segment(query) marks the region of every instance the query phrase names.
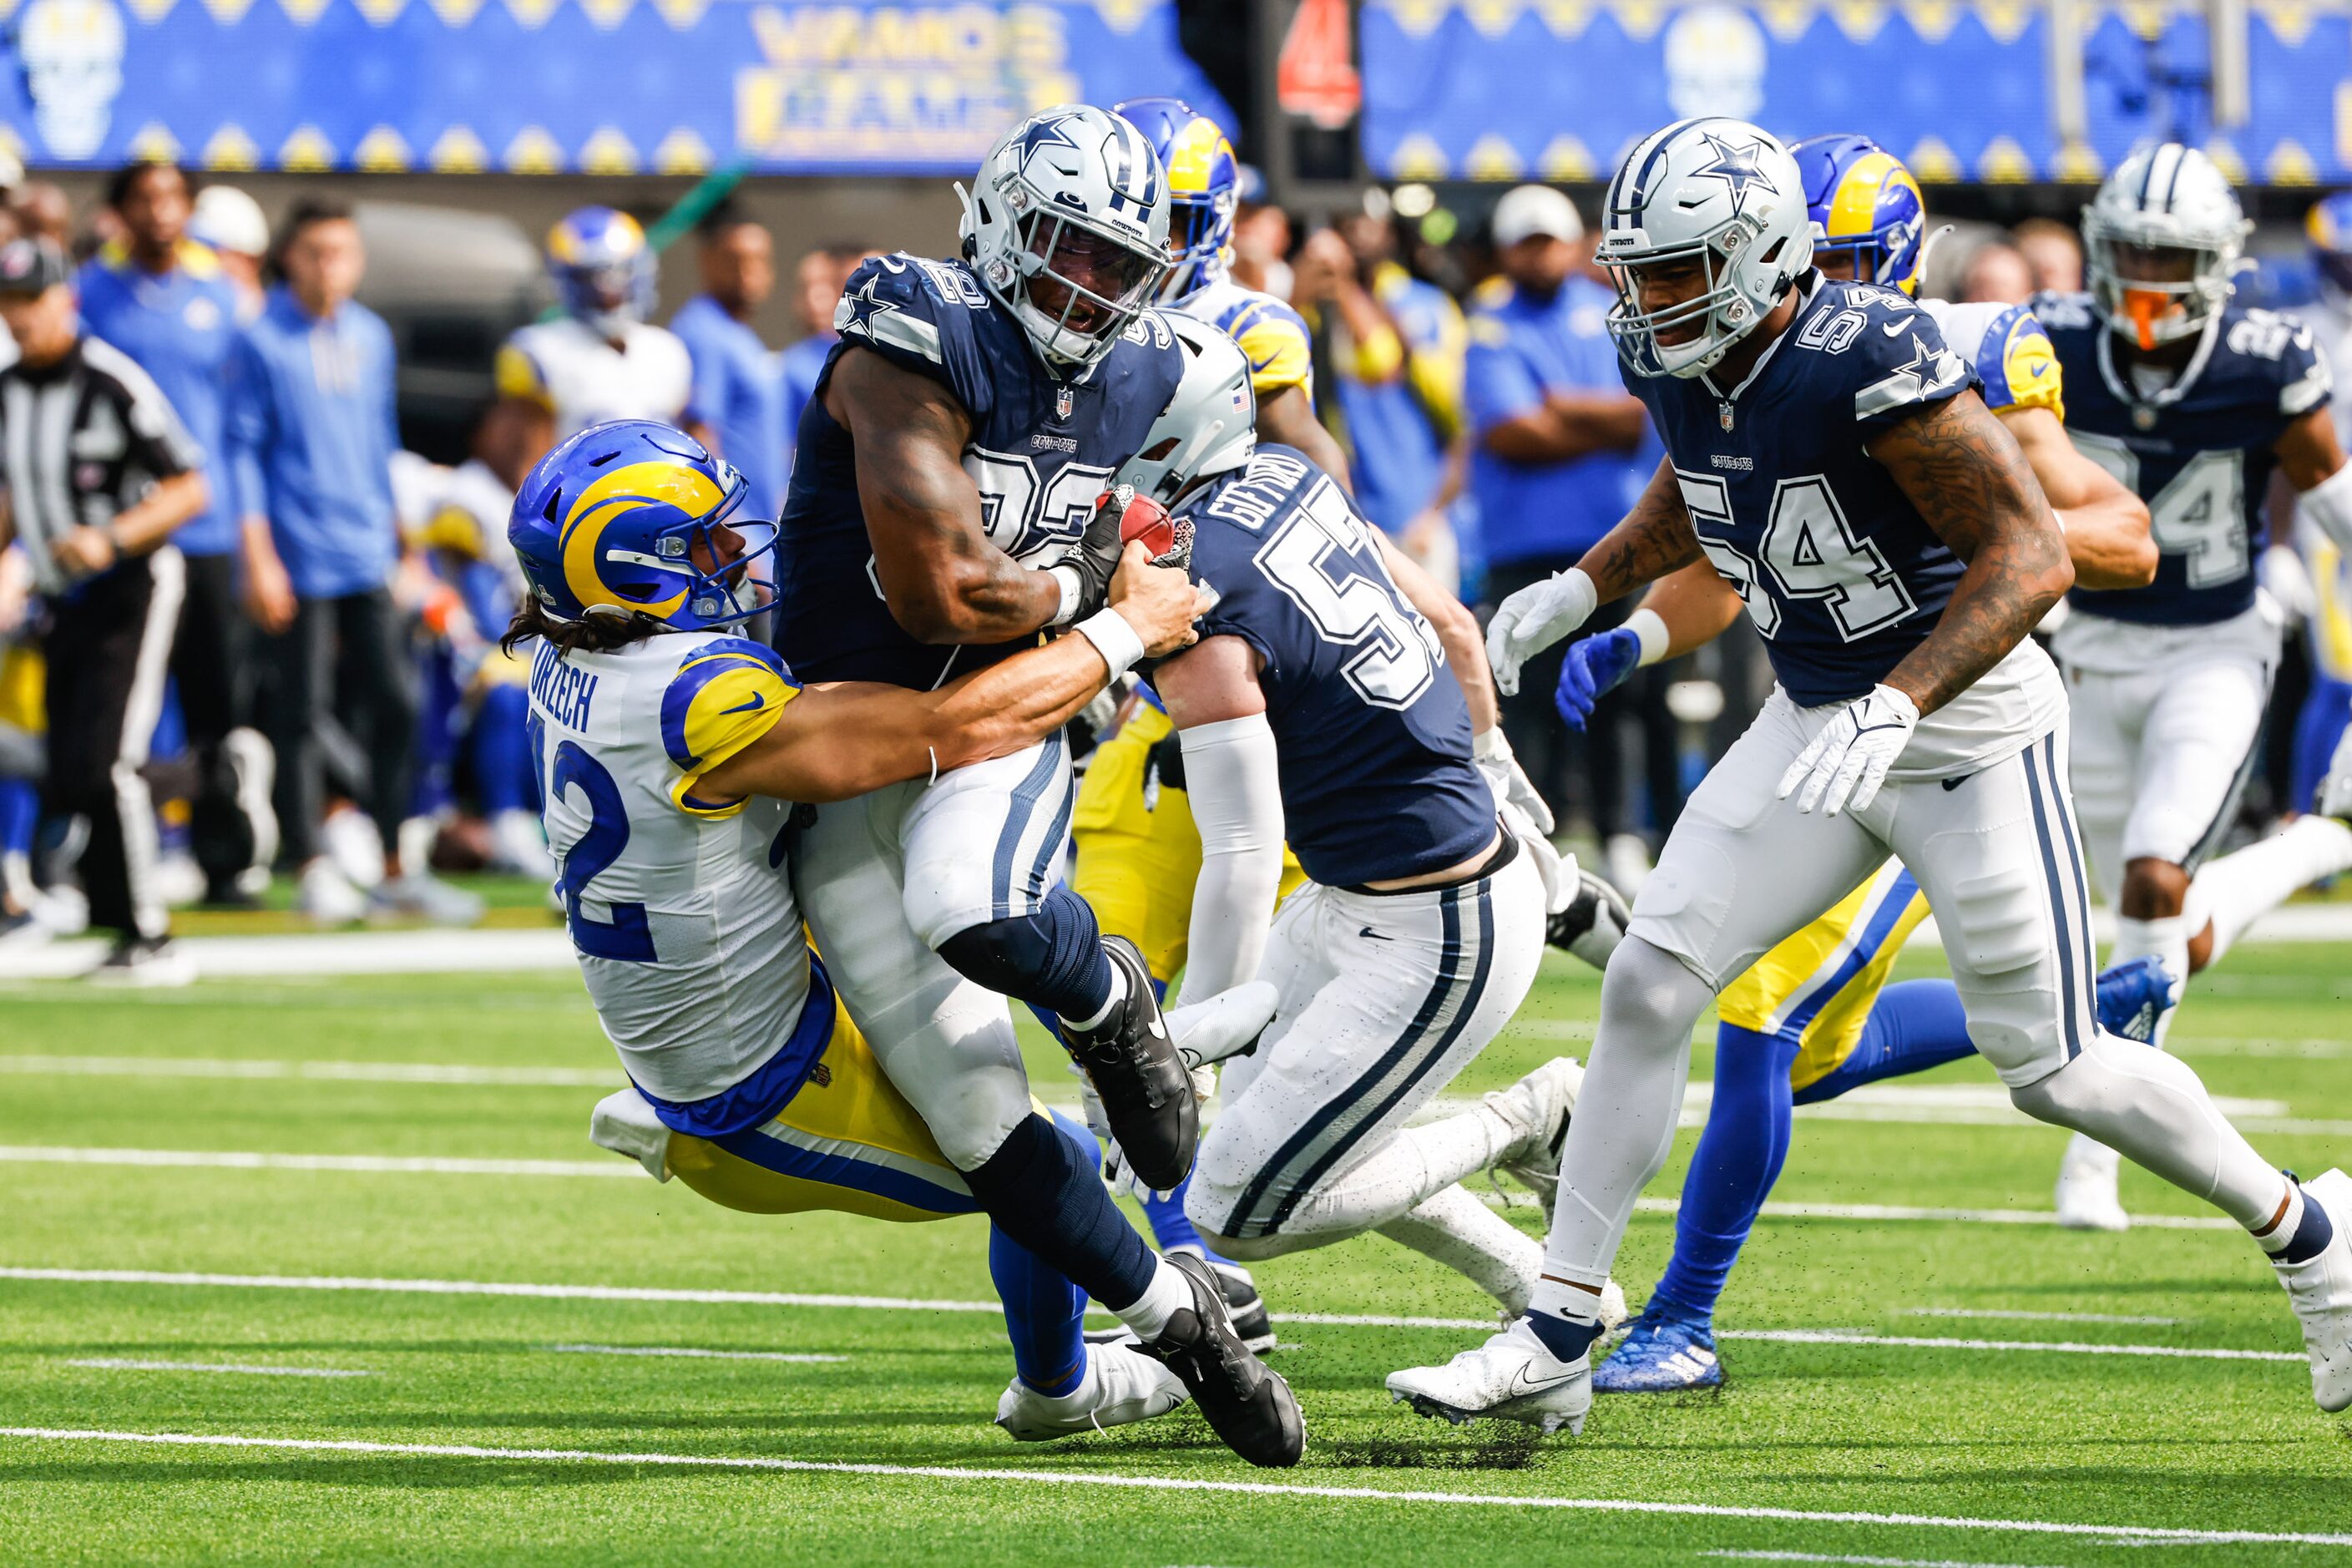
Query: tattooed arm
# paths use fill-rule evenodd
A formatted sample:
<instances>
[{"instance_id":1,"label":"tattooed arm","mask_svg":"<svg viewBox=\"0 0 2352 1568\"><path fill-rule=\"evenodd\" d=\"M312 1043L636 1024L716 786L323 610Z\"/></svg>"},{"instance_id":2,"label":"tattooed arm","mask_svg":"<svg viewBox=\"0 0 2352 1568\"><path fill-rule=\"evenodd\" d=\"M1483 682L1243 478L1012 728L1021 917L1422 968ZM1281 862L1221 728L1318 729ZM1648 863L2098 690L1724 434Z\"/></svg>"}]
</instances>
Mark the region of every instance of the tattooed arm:
<instances>
[{"instance_id":1,"label":"tattooed arm","mask_svg":"<svg viewBox=\"0 0 2352 1568\"><path fill-rule=\"evenodd\" d=\"M2018 443L1972 390L1921 408L1871 438L1866 448L1888 471L1933 531L1968 566L1934 630L1886 676L1885 683L1908 695L1925 717L1968 689L2018 645L2073 584L2074 574L2063 531Z\"/></svg>"},{"instance_id":2,"label":"tattooed arm","mask_svg":"<svg viewBox=\"0 0 2352 1568\"><path fill-rule=\"evenodd\" d=\"M960 465L971 431L970 416L941 384L896 366L876 353L853 349L836 362L824 391L826 411L849 432L857 454L856 480L878 581L893 616L909 635L933 644L987 644L1011 641L1046 625L1060 606L1063 589L1052 573L1024 568L989 542L978 488Z\"/></svg>"},{"instance_id":3,"label":"tattooed arm","mask_svg":"<svg viewBox=\"0 0 2352 1568\"><path fill-rule=\"evenodd\" d=\"M1670 460L1663 459L1646 488L1624 518L1577 563L1593 583L1600 603L1609 603L1704 558Z\"/></svg>"}]
</instances>

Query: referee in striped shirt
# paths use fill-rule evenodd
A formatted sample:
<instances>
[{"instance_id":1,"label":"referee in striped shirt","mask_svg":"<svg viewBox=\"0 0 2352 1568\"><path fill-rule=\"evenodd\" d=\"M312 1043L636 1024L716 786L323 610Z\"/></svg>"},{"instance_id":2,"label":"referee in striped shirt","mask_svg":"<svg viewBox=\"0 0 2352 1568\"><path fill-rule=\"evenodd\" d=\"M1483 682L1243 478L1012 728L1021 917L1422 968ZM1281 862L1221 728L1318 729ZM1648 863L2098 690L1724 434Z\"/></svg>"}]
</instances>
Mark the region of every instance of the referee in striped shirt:
<instances>
[{"instance_id":1,"label":"referee in striped shirt","mask_svg":"<svg viewBox=\"0 0 2352 1568\"><path fill-rule=\"evenodd\" d=\"M0 319L15 337L21 357L0 373L0 548L13 540L26 556L47 609L46 705L50 727L45 805L49 814L84 817L89 828L79 868L92 925L112 933L115 944L94 978L130 984L184 984L193 969L168 942L166 913L155 889L156 818L143 769L159 713L184 587L184 564L170 536L208 503L199 451L151 378L123 353L81 331L69 262L50 241L25 238L0 247Z\"/></svg>"}]
</instances>

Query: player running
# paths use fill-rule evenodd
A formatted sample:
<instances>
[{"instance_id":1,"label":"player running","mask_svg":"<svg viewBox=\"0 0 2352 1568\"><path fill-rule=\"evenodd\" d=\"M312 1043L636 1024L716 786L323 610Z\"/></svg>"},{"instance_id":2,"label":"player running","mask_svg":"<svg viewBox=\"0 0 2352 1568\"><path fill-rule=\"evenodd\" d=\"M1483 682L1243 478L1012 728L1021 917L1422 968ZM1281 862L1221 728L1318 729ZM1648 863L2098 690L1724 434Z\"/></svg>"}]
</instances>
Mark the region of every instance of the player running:
<instances>
[{"instance_id":1,"label":"player running","mask_svg":"<svg viewBox=\"0 0 2352 1568\"><path fill-rule=\"evenodd\" d=\"M2297 510L2332 537L2352 541L2352 482L2329 408L2330 375L2308 330L2294 319L2235 304L2232 280L2250 228L2226 180L2203 153L2168 142L2131 156L2106 179L2084 217L2091 293L2033 300L2064 371L2075 444L2147 500L2161 563L2154 584L2117 593L2078 586L2053 642L2073 700L2074 781L2093 872L2117 918L2111 963L2153 952L2182 978L2202 971L2253 918L2305 884L2352 868L2352 826L2316 814L2225 861L2206 862L2229 829L2255 757L2280 646L2280 618L2258 595L2256 576L2273 471L2298 495ZM2060 1223L2077 1228L2123 1229L2129 1222L2116 1197L2117 1154L2082 1136L2070 1142L2056 1186Z\"/></svg>"},{"instance_id":2,"label":"player running","mask_svg":"<svg viewBox=\"0 0 2352 1568\"><path fill-rule=\"evenodd\" d=\"M1031 116L992 149L964 202L964 261L880 257L853 273L835 319L840 335L802 420L781 554L780 647L803 676L929 689L1097 612L1118 552L1119 517L1097 504L1113 470L1136 452L1181 377L1184 351L1149 301L1166 268L1167 195L1157 158L1133 126L1096 108L1065 105ZM1074 797L1066 744L1057 732L1022 752L818 807L793 858L800 900L849 1007L871 1037L893 1040L892 1074L985 1208L1150 1339L1151 1324L1217 1295L1213 1275L1196 1258L1154 1260L1110 1204L1095 1170L1035 1121L1005 995L1054 1012L1141 1180L1169 1189L1189 1172L1198 1134L1197 1102L1133 945L1101 934L1092 910L1059 879ZM1272 1463L1296 1460L1300 1437L1287 1388L1253 1365L1234 1368L1226 1415L1198 1394L1213 1423Z\"/></svg>"},{"instance_id":3,"label":"player running","mask_svg":"<svg viewBox=\"0 0 2352 1568\"><path fill-rule=\"evenodd\" d=\"M1715 1304L1778 1174L1790 1141L1792 1106L1823 1102L1865 1084L1916 1072L1975 1053L1957 990L1947 979L1886 984L1896 955L1929 910L1915 878L1891 859L1829 911L1769 952L1719 994L1713 1095L1677 1213L1674 1257L1627 1339L1593 1372L1595 1392L1660 1392L1716 1385L1723 1380L1711 1325ZM1953 351L1975 368L1985 401L2018 441L2059 519L2079 583L2122 589L2149 582L2158 565L2145 507L2112 476L2074 451L2063 428L2063 381L2046 336L2025 307L1921 301ZM1916 296L1924 260L1924 211L1916 180L1900 162L1864 137L1832 134L1790 148L1805 188L1817 268L1825 279L1866 281ZM1577 642L1567 652L1556 700L1568 725L1580 730L1597 700L1640 665L1686 652L1717 637L1741 613L1738 595L1703 561L1655 584L1625 626ZM2152 957L2100 976L2096 1012L2107 1032L2145 1039L2171 987Z\"/></svg>"},{"instance_id":4,"label":"player running","mask_svg":"<svg viewBox=\"0 0 2352 1568\"><path fill-rule=\"evenodd\" d=\"M1280 988L1278 1009L1264 1038L1225 1068L1223 1110L1204 1140L1186 1205L1190 1217L1220 1253L1254 1261L1375 1230L1460 1270L1517 1312L1534 1286L1540 1249L1458 1184L1473 1173L1501 1166L1547 1189L1581 1072L1571 1059L1557 1058L1472 1110L1421 1127L1405 1126L1490 1040L1524 998L1545 945L1546 867L1523 844L1541 836L1496 800L1473 758L1472 731L1497 720L1476 634L1445 637L1386 568L1378 537L1333 479L1293 447L1258 444L1250 416L1249 363L1234 345L1207 324L1181 320L1176 329L1196 358L1169 408L1119 478L1142 507L1169 506L1196 577L1216 596L1199 645L1158 665L1152 679L1173 722L1203 852L1191 909L1183 995L1193 1002L1259 977ZM1286 840L1309 879L1274 910ZM1448 658L1479 669L1465 689Z\"/></svg>"},{"instance_id":5,"label":"player running","mask_svg":"<svg viewBox=\"0 0 2352 1568\"><path fill-rule=\"evenodd\" d=\"M515 330L495 357L495 381L500 402L490 416L495 425L513 420L526 463L535 462L554 445L593 424L630 418L680 425L699 439L707 434L687 417L693 380L690 355L676 334L646 320L656 303L657 263L642 227L625 212L589 205L565 216L548 234L548 265L563 313Z\"/></svg>"},{"instance_id":6,"label":"player running","mask_svg":"<svg viewBox=\"0 0 2352 1568\"><path fill-rule=\"evenodd\" d=\"M1508 687L1531 652L1570 633L1597 605L1706 557L1739 590L1767 645L1780 685L1755 722L1696 792L1635 903L1633 928L1610 962L1582 1101L1611 1109L1570 1122L1544 1270L1528 1315L1450 1363L1392 1373L1389 1388L1424 1414L1580 1426L1588 1409L1601 1292L1637 1195L1671 1151L1694 1025L1717 992L1896 853L1929 895L1973 1037L2028 1114L2095 1134L2247 1226L2276 1265L2304 1326L2317 1399L2328 1410L2352 1405L2352 1179L2332 1171L2305 1189L2267 1164L2220 1115L2187 1066L2103 1033L2093 1012L2086 883L2065 784L2064 687L2027 634L2074 580L2062 533L2017 444L1973 391L1974 375L1927 316L1898 290L1823 279L1815 269L1802 176L1785 148L1752 124L1713 117L1677 122L1636 144L1611 184L1600 256L1619 284L1609 326L1670 454L1643 498L1580 566L1511 596L1488 632L1497 681Z\"/></svg>"},{"instance_id":7,"label":"player running","mask_svg":"<svg viewBox=\"0 0 2352 1568\"><path fill-rule=\"evenodd\" d=\"M775 547L773 524L730 520L748 489L740 475L678 431L643 421L593 426L543 459L518 494L509 531L533 594L508 640L533 639L530 729L571 932L592 997L635 1085L597 1107L594 1138L727 1206L765 1213L829 1208L900 1221L991 1210L989 1194L957 1171L899 1088L900 1043L855 1026L807 942L787 871L793 803L836 800L1031 746L1064 722L1139 650L1169 651L1189 643L1194 592L1132 551L1106 607L1063 638L929 692L874 684L803 685L772 650L730 629L763 606L765 584L750 576ZM1052 1437L1164 1413L1193 1385L1220 1433L1234 1434L1234 1365L1255 1367L1217 1306L1162 1313L1139 1352L1082 1344L1083 1296L1051 1263L1037 1217L999 1224L991 1248L1021 1372L1000 1405L999 1421L1022 1438ZM1103 1232L1126 1268L1149 1270L1150 1257L1090 1177L1086 1189L1054 1195L1067 1218ZM1033 1135L1097 1158L1091 1137L1032 1106ZM1254 1034L1272 1010L1241 996L1201 1019ZM1238 1444L1261 1462L1279 1458L1244 1432Z\"/></svg>"}]
</instances>

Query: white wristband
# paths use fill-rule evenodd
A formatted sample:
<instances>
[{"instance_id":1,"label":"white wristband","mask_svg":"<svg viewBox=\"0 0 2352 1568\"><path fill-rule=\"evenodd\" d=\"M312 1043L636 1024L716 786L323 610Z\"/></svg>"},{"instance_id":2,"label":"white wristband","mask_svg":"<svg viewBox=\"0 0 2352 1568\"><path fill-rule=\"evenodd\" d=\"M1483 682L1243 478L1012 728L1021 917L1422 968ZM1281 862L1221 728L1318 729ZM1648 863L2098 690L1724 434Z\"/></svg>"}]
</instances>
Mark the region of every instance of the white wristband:
<instances>
[{"instance_id":1,"label":"white wristband","mask_svg":"<svg viewBox=\"0 0 2352 1568\"><path fill-rule=\"evenodd\" d=\"M1131 626L1113 608L1106 608L1077 624L1075 630L1092 643L1109 667L1109 679L1115 680L1146 656L1145 645Z\"/></svg>"},{"instance_id":2,"label":"white wristband","mask_svg":"<svg viewBox=\"0 0 2352 1568\"><path fill-rule=\"evenodd\" d=\"M1058 626L1068 626L1077 614L1084 590L1083 579L1075 568L1067 565L1055 565L1048 571L1059 588L1060 597L1049 625Z\"/></svg>"},{"instance_id":3,"label":"white wristband","mask_svg":"<svg viewBox=\"0 0 2352 1568\"><path fill-rule=\"evenodd\" d=\"M1639 666L1645 667L1655 664L1666 657L1671 645L1671 635L1665 623L1655 611L1643 607L1635 609L1623 625L1636 636L1640 645Z\"/></svg>"}]
</instances>

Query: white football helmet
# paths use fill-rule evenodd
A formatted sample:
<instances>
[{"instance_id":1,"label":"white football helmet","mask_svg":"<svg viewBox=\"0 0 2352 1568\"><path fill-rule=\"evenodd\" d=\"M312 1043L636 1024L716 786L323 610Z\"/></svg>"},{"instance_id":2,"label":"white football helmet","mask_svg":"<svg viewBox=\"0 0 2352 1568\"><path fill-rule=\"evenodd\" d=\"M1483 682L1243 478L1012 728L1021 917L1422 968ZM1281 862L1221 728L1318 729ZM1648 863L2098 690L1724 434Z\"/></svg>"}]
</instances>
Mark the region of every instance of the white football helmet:
<instances>
[{"instance_id":1,"label":"white football helmet","mask_svg":"<svg viewBox=\"0 0 2352 1568\"><path fill-rule=\"evenodd\" d=\"M1119 468L1111 483L1132 485L1136 493L1170 507L1197 479L1245 466L1255 450L1255 404L1248 358L1223 331L1207 323L1169 311L1164 317L1185 352L1185 370L1176 392L1147 433L1142 449Z\"/></svg>"},{"instance_id":2,"label":"white football helmet","mask_svg":"<svg viewBox=\"0 0 2352 1568\"><path fill-rule=\"evenodd\" d=\"M1166 274L1170 198L1166 179L1150 142L1128 121L1092 106L1066 105L1042 110L1016 126L986 155L970 192L957 185L965 208L960 228L963 255L990 293L1012 312L1053 369L1083 369L1099 360L1136 319Z\"/></svg>"},{"instance_id":3,"label":"white football helmet","mask_svg":"<svg viewBox=\"0 0 2352 1568\"><path fill-rule=\"evenodd\" d=\"M1709 369L1760 322L1811 264L1812 246L1805 194L1795 162L1778 139L1748 122L1719 116L1681 121L1643 139L1630 152L1610 185L1596 259L1610 268L1621 300L1607 324L1627 367L1643 376L1694 377ZM1649 311L1640 301L1640 276L1646 268L1693 261L1705 268L1701 290L1683 301Z\"/></svg>"},{"instance_id":4,"label":"white football helmet","mask_svg":"<svg viewBox=\"0 0 2352 1568\"><path fill-rule=\"evenodd\" d=\"M2203 151L2167 142L2132 153L2108 176L2084 212L2083 227L2088 277L2095 308L2110 330L2146 348L2195 335L2221 310L2231 294L2245 239L2252 230L2226 178ZM2185 259L2188 278L2164 278L2159 273L2180 268ZM2188 253L2186 257L2165 258L2165 251Z\"/></svg>"}]
</instances>

